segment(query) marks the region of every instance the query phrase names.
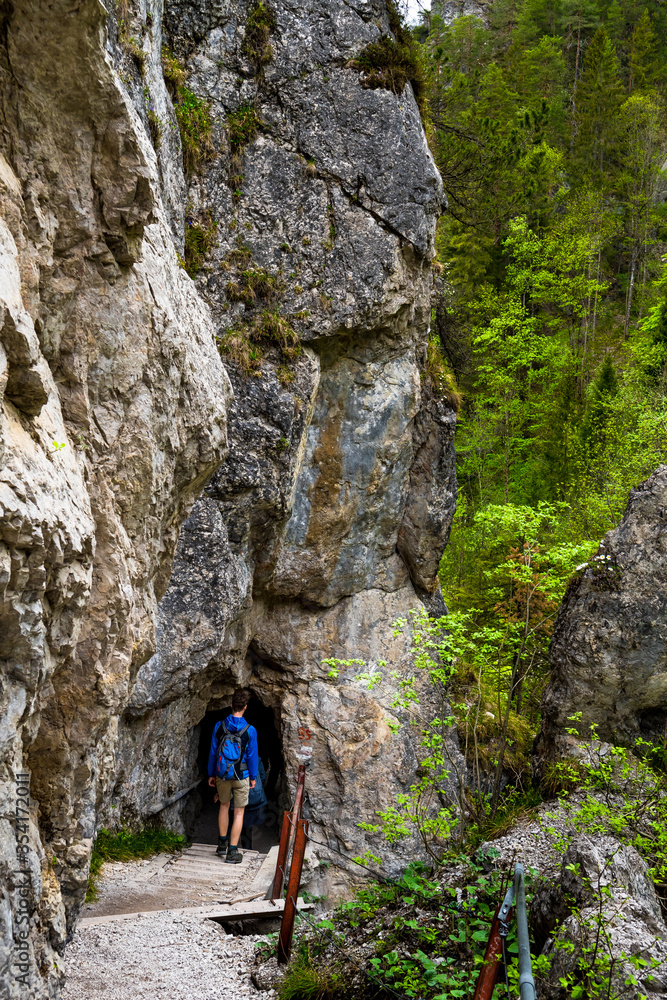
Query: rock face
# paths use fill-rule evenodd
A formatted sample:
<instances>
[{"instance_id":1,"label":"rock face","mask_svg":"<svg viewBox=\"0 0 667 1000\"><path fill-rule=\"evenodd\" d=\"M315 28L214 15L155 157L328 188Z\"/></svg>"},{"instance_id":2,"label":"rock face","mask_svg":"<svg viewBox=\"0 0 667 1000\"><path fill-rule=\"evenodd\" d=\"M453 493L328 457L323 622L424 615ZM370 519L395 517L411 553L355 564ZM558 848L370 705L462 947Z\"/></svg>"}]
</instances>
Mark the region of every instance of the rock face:
<instances>
[{"instance_id":1,"label":"rock face","mask_svg":"<svg viewBox=\"0 0 667 1000\"><path fill-rule=\"evenodd\" d=\"M383 0L312 0L304 6L275 1L268 31L253 34L255 3L171 0L163 16L161 1L68 4L18 1L0 6L3 141L0 147L0 763L0 991L4 997L56 995L64 942L85 892L92 839L101 821L185 823L193 804L179 793L197 780L201 720L243 682L272 710L283 748L289 796L301 729L311 729L313 750L306 809L318 829L348 849L363 848L365 835L355 826L415 780L415 737L408 729L395 733L394 686L411 672L408 638L392 635L392 622L412 609L438 605L437 568L454 513L453 411L431 391L425 364L431 308L431 258L442 190L409 85L401 95L366 87L350 60L390 28ZM188 94L204 102L213 125L208 160L186 178L172 98L163 79L161 56L165 43L180 61ZM179 256L206 224L215 234L195 283L179 265ZM229 346L228 331L254 353L252 364L232 345L222 362L213 337ZM250 332L278 330L257 363ZM234 139L234 124L251 109L255 126L242 142ZM29 816L24 817L17 791L30 781ZM321 662L331 657L366 661L334 669ZM24 941L21 913L30 912L29 937Z\"/></svg>"},{"instance_id":2,"label":"rock face","mask_svg":"<svg viewBox=\"0 0 667 1000\"><path fill-rule=\"evenodd\" d=\"M596 940L602 940L597 968L599 978L619 1000L632 1000L639 995L654 998L663 997L667 988L667 931L653 883L646 864L633 847L623 846L612 837L581 835L573 839L564 856L558 879L539 883L530 908L530 925L538 947L551 959L549 971L539 979L540 996L548 1000L565 1000L570 992L560 984L570 974L580 977L579 965L586 967L594 953Z\"/></svg>"},{"instance_id":3,"label":"rock face","mask_svg":"<svg viewBox=\"0 0 667 1000\"><path fill-rule=\"evenodd\" d=\"M457 18L465 16L473 16L487 23L490 5L490 0L434 0L431 7L432 13L441 16L446 25L451 25Z\"/></svg>"},{"instance_id":4,"label":"rock face","mask_svg":"<svg viewBox=\"0 0 667 1000\"><path fill-rule=\"evenodd\" d=\"M632 491L625 515L619 526L605 536L596 555L568 589L557 619L550 651L552 674L543 702L543 726L540 738L541 751L551 753L565 728L573 724L567 718L581 712L577 725L585 738L589 735L591 724L596 724L601 739L630 745L638 738L664 740L667 722L667 466L663 465L645 482Z\"/></svg>"},{"instance_id":5,"label":"rock face","mask_svg":"<svg viewBox=\"0 0 667 1000\"><path fill-rule=\"evenodd\" d=\"M54 990L66 931L85 892L88 860L99 807L113 769L118 720L140 666L154 651L156 602L166 588L178 530L201 487L226 454L226 412L231 387L212 340L210 312L179 266L162 201L155 154L105 46L107 12L97 3L19 3L1 8L2 148L0 155L0 654L0 992L3 997L45 996ZM16 795L20 774L30 774L31 804Z\"/></svg>"},{"instance_id":6,"label":"rock face","mask_svg":"<svg viewBox=\"0 0 667 1000\"><path fill-rule=\"evenodd\" d=\"M293 790L300 732L310 731L314 748L306 795L306 811L319 834L348 850L363 851L366 837L356 826L361 815L370 820L414 780L416 740L411 730L393 734L395 678L380 670L373 684L359 677L385 659L399 677L411 672L408 639L392 636L392 623L425 600L437 604L437 567L449 533L456 495L453 448L454 411L432 394L424 368L431 309L431 259L441 188L410 87L401 94L364 88L350 61L389 28L384 3L311 2L299 8L274 2L269 59L259 70L246 55L255 4L169 4L165 18L169 45L184 62L192 91L210 104L218 133L218 156L188 189L191 217L217 221L217 241L196 284L210 302L221 341L229 329L246 330L267 304L237 297L248 270L263 271L279 290L277 308L298 334L304 349L285 378L278 349L266 350L259 380L230 355L223 355L236 395L229 413L230 452L183 528L169 588L160 606L157 651L141 668L121 726L116 783L106 816L139 816L197 782L200 723L206 711L223 708L240 682L272 710L285 757L285 804ZM239 149L229 148L235 118L252 104L260 124L256 137ZM187 795L160 813L172 827L185 822L190 804ZM323 659L363 659L334 673Z\"/></svg>"}]
</instances>

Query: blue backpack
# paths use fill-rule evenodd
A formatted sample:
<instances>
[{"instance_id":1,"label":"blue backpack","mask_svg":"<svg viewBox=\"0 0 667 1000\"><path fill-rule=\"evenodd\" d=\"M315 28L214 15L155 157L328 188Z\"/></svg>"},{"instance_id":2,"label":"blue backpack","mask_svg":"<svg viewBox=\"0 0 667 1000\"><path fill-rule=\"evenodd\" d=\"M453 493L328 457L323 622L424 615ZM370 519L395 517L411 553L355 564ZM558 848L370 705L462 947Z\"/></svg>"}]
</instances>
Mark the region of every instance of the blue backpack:
<instances>
[{"instance_id":1,"label":"blue backpack","mask_svg":"<svg viewBox=\"0 0 667 1000\"><path fill-rule=\"evenodd\" d=\"M229 731L224 720L220 724L220 729L218 735L218 746L216 768L216 776L223 780L243 780L247 775L247 769L244 764L249 740L248 732L249 724L237 732Z\"/></svg>"}]
</instances>

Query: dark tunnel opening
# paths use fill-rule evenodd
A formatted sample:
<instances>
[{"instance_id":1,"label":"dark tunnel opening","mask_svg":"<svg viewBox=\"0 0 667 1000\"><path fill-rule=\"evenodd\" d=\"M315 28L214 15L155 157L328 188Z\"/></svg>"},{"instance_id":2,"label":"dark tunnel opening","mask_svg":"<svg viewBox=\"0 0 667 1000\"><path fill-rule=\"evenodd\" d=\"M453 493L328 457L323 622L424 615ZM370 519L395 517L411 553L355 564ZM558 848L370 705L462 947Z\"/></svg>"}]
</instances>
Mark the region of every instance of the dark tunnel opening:
<instances>
[{"instance_id":1,"label":"dark tunnel opening","mask_svg":"<svg viewBox=\"0 0 667 1000\"><path fill-rule=\"evenodd\" d=\"M283 788L285 768L281 742L273 710L253 694L245 714L245 720L256 729L259 757L264 766L266 777L264 783L267 804L262 811L247 808L244 823L241 847L265 853L279 841L279 820L283 813L278 801ZM215 790L208 785L208 779L204 776L197 789L201 802L201 810L192 835L192 840L197 843L216 844L218 833L218 805L214 802ZM215 725L231 712L229 705L207 711L200 724L200 733L198 759L199 773L206 776L210 746Z\"/></svg>"}]
</instances>

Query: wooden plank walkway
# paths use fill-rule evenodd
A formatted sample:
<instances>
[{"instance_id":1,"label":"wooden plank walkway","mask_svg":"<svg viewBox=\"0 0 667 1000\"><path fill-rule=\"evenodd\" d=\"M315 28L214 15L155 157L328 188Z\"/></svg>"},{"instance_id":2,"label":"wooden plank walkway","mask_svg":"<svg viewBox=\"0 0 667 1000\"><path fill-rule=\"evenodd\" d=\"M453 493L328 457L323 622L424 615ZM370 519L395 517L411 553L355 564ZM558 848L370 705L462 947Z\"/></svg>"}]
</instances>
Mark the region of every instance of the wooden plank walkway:
<instances>
[{"instance_id":1,"label":"wooden plank walkway","mask_svg":"<svg viewBox=\"0 0 667 1000\"><path fill-rule=\"evenodd\" d=\"M197 913L219 919L221 914L227 914L228 919L245 919L282 913L282 902L267 900L275 869L278 848L277 844L266 856L251 850L242 850L243 861L232 866L215 854L215 845L196 843L179 855L159 854L146 864L110 866L106 881L103 870L101 883L102 891L99 902L85 905L78 921L78 926L86 926L158 911Z\"/></svg>"},{"instance_id":2,"label":"wooden plank walkway","mask_svg":"<svg viewBox=\"0 0 667 1000\"><path fill-rule=\"evenodd\" d=\"M285 900L268 900L262 899L249 902L215 906L171 908L167 911L176 914L186 914L194 916L200 916L205 919L213 919L220 922L281 916L284 910ZM148 914L144 911L129 913L121 913L95 917L81 918L77 923L77 927L86 927L104 924L119 920L133 919ZM297 903L297 907L300 911L313 909L314 904L299 897Z\"/></svg>"}]
</instances>

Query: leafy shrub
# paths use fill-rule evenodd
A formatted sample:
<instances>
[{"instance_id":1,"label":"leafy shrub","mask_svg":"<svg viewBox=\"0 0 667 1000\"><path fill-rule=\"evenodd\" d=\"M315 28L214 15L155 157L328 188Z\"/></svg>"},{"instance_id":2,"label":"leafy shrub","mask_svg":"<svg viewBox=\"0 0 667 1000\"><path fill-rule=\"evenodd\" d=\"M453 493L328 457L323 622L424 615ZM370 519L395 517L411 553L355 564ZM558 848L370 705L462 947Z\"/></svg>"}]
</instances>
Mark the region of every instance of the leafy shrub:
<instances>
[{"instance_id":1,"label":"leafy shrub","mask_svg":"<svg viewBox=\"0 0 667 1000\"><path fill-rule=\"evenodd\" d=\"M217 233L218 223L212 216L210 209L200 215L196 220L186 218L185 232L184 261L184 268L190 277L194 279L201 270L206 256L214 247Z\"/></svg>"},{"instance_id":2,"label":"leafy shrub","mask_svg":"<svg viewBox=\"0 0 667 1000\"><path fill-rule=\"evenodd\" d=\"M88 888L85 902L93 902L99 898L99 881L103 863L142 859L161 852L172 852L181 850L188 845L184 837L164 829L146 828L136 834L124 829L114 833L102 828L98 831L91 855Z\"/></svg>"},{"instance_id":3,"label":"leafy shrub","mask_svg":"<svg viewBox=\"0 0 667 1000\"><path fill-rule=\"evenodd\" d=\"M276 30L276 22L274 14L262 0L258 0L249 16L241 49L242 53L254 67L258 74L264 66L270 62L273 56L273 49L269 42L270 35Z\"/></svg>"},{"instance_id":4,"label":"leafy shrub","mask_svg":"<svg viewBox=\"0 0 667 1000\"><path fill-rule=\"evenodd\" d=\"M296 975L289 985L296 987L303 969L307 967L308 984L316 979L334 989L335 1000L370 1000L394 991L404 996L443 1000L472 996L480 969L493 915L506 887L506 875L499 871L486 872L483 865L462 857L456 859L455 870L438 880L421 865L411 864L403 877L392 884L370 883L350 901L339 906L331 920L323 920L303 938L293 964ZM344 952L369 955L365 974L345 958ZM515 926L512 924L507 942L509 960L515 965L517 949ZM293 989L286 994L280 993L280 1000L294 1000L301 995ZM531 877L527 881L529 899Z\"/></svg>"}]
</instances>

